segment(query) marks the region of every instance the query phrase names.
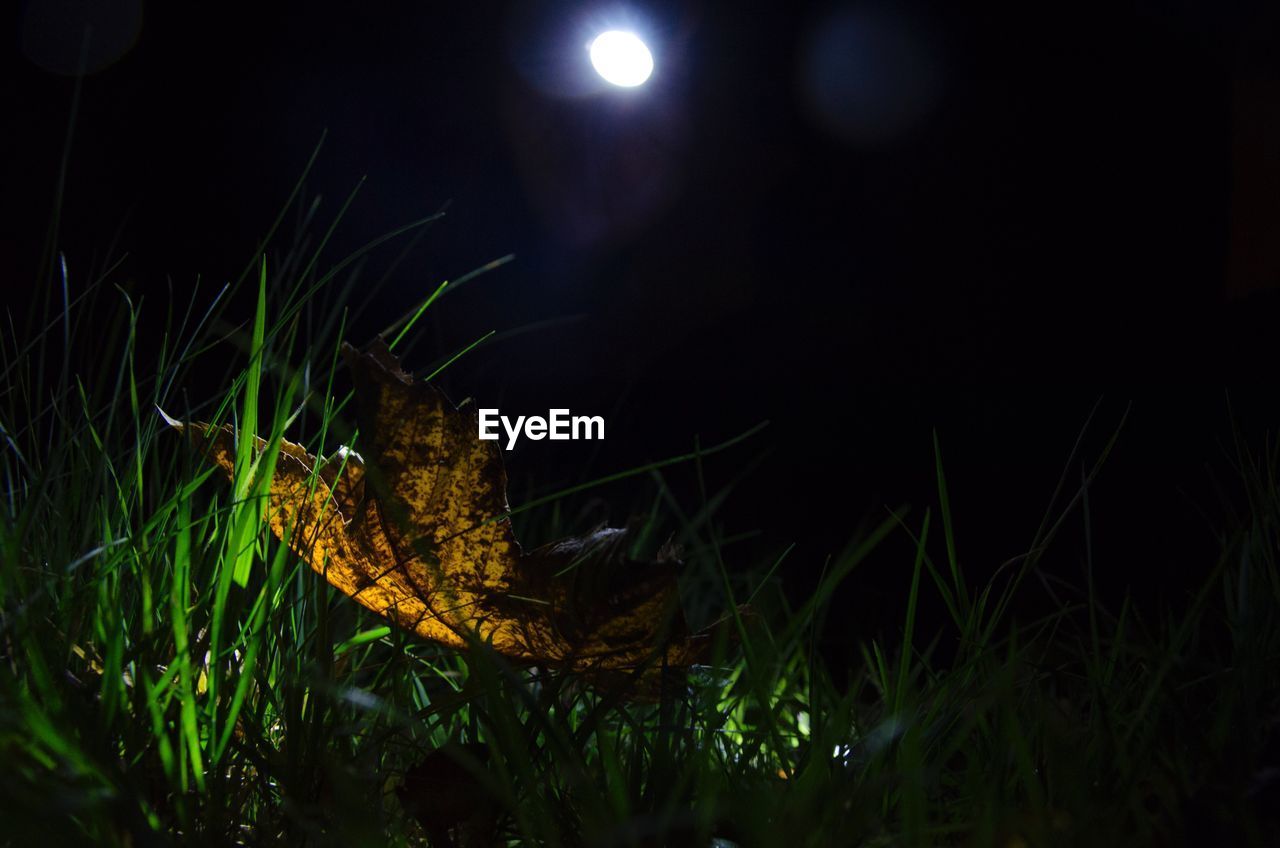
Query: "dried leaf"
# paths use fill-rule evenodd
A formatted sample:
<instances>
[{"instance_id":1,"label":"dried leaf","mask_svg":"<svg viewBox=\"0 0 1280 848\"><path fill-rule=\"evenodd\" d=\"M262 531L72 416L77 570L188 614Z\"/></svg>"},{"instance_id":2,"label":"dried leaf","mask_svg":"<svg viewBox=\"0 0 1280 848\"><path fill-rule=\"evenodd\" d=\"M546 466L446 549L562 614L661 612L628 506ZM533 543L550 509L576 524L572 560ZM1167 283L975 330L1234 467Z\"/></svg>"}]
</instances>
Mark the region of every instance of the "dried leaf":
<instances>
[{"instance_id":1,"label":"dried leaf","mask_svg":"<svg viewBox=\"0 0 1280 848\"><path fill-rule=\"evenodd\" d=\"M661 556L653 563L627 559L628 530L607 529L557 542L523 555L507 517L506 478L498 442L478 439L475 414L458 411L439 390L404 373L385 345L378 341L362 353L344 344L344 354L355 379L362 453L344 451L322 462L299 445L283 440L264 514L274 533L345 594L407 630L444 645L466 649L478 639L512 660L585 672L618 672L644 667L685 667L700 660L710 640L704 635L689 635L679 608L673 557ZM231 478L235 469L236 433L230 426L172 422L201 440L209 457ZM256 450L267 446L257 437Z\"/></svg>"}]
</instances>

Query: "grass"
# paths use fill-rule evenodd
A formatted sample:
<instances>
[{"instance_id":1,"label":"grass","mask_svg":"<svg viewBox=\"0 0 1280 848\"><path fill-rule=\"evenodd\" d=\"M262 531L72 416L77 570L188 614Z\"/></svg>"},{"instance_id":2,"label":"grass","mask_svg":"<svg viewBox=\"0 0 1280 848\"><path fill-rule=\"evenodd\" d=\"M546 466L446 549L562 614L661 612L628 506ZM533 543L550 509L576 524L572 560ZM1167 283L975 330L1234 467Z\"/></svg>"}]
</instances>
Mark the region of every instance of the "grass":
<instances>
[{"instance_id":1,"label":"grass","mask_svg":"<svg viewBox=\"0 0 1280 848\"><path fill-rule=\"evenodd\" d=\"M1181 606L1143 615L1129 602L1110 609L1093 593L1089 493L1112 443L1095 458L1074 453L1028 550L985 583L971 583L960 566L940 445L929 507L885 516L827 562L813 595L796 604L778 588L790 549L744 571L726 569L716 507L724 500L704 478L700 450L679 459L697 468L703 496L680 504L656 465L629 471L652 481L641 539L677 538L688 551L684 595L690 619L701 623L747 599L758 615L734 620L739 641L656 703L636 703L559 676L511 667L482 651L460 655L405 635L335 591L266 532L256 498L275 453L243 454L235 488L210 473L155 412L233 422L245 432L293 439L324 455L352 437L335 353L348 319L353 257L322 273L319 248L252 263L236 284L194 296L191 311L132 301L107 274L79 289L61 268L21 333L11 315L0 366L0 813L4 844L394 844L697 845L1277 845L1274 778L1280 639L1278 451L1237 445L1237 486L1246 505L1221 528L1221 552L1202 587ZM815 648L834 590L886 535L907 534L915 543L899 633L864 645L862 663L838 686ZM1019 618L1022 600L1041 588L1039 561L1072 515L1085 518L1080 583L1050 616ZM564 491L530 498L517 516L517 536L531 544L585 530L564 517L587 484L568 481ZM221 393L194 403L183 393L195 369L226 363ZM387 336L410 346L418 316L449 305L443 285ZM941 597L949 618L926 622L916 613L925 592ZM237 303L251 304L243 323L232 319ZM607 497L614 475L590 484Z\"/></svg>"}]
</instances>

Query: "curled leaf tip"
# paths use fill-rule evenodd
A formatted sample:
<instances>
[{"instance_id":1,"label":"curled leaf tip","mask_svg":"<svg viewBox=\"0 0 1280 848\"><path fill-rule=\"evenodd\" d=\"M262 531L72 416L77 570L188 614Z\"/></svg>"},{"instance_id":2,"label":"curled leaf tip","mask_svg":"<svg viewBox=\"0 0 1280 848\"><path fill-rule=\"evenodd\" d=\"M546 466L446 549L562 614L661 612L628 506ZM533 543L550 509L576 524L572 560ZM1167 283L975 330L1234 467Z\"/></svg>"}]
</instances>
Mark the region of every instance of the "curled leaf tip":
<instances>
[{"instance_id":1,"label":"curled leaf tip","mask_svg":"<svg viewBox=\"0 0 1280 848\"><path fill-rule=\"evenodd\" d=\"M170 416L157 404L156 409L164 421L171 427L181 432L185 427L184 423Z\"/></svg>"}]
</instances>

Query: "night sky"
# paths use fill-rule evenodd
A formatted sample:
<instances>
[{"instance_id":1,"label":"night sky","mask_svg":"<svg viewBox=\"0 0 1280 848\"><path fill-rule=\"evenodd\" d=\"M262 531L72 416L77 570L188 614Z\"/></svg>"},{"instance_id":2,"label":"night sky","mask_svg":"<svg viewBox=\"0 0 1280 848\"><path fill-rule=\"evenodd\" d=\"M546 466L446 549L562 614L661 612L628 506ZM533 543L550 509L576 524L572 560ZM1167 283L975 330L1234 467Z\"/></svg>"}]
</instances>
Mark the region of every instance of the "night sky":
<instances>
[{"instance_id":1,"label":"night sky","mask_svg":"<svg viewBox=\"0 0 1280 848\"><path fill-rule=\"evenodd\" d=\"M1084 451L1092 457L1131 402L1130 419L1093 495L1097 563L1105 581L1180 584L1212 567L1215 478L1229 480L1228 392L1242 428L1254 437L1280 420L1274 370L1280 275L1280 108L1278 14L1265 5L1215 12L1215 4L1016 5L977 11L956 3L716 4L628 3L397 4L373 11L302 4L144 4L98 2L72 142L61 240L75 284L126 253L115 280L156 303L187 297L200 276L203 296L243 269L326 130L306 199L321 198L317 235L361 178L368 176L327 254L333 262L373 237L448 205L448 213L365 301L351 337L365 341L440 283L508 253L516 260L445 298L407 365L421 369L490 330L517 331L466 356L444 378L448 392L522 415L562 406L608 419L604 445L526 441L507 457L514 502L532 486L570 482L721 441L769 419L761 436L707 463L711 488L739 479L723 515L725 533L761 532L725 552L729 561L756 562L797 541L789 579L802 587L863 520L879 522L888 506L930 504L936 428L948 463L961 558L978 577L1026 548L1082 423L1102 399ZM81 49L78 3L25 2L6 41L0 255L8 298L29 295L51 211ZM638 90L607 90L590 76L583 45L593 31L621 24L642 33L655 49L655 78ZM899 539L844 598L861 613L889 597L910 570ZM635 493L623 487L602 492L612 522L625 521ZM376 251L361 272L377 280L400 254L397 244ZM1059 562L1074 579L1083 543L1068 535ZM676 490L694 498L692 469L671 472Z\"/></svg>"}]
</instances>

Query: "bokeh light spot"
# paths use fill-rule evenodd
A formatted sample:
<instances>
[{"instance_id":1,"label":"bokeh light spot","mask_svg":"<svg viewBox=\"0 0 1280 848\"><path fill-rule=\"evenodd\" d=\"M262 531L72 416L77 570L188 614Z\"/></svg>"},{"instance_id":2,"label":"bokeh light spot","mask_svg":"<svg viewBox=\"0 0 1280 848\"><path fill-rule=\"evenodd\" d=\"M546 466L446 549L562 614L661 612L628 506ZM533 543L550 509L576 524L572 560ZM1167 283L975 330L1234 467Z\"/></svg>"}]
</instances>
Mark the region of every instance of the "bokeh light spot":
<instances>
[{"instance_id":1,"label":"bokeh light spot","mask_svg":"<svg viewBox=\"0 0 1280 848\"><path fill-rule=\"evenodd\" d=\"M802 53L798 80L802 102L813 121L846 142L861 146L878 146L898 138L922 122L935 107L941 88L940 60L928 37L905 16L888 9L850 5L832 10L817 21Z\"/></svg>"},{"instance_id":2,"label":"bokeh light spot","mask_svg":"<svg viewBox=\"0 0 1280 848\"><path fill-rule=\"evenodd\" d=\"M122 58L137 42L143 23L143 0L31 0L26 5L21 31L21 49L24 56L42 69L59 75L72 76L95 73L112 65Z\"/></svg>"}]
</instances>

